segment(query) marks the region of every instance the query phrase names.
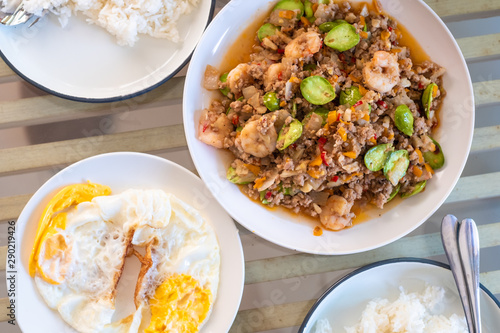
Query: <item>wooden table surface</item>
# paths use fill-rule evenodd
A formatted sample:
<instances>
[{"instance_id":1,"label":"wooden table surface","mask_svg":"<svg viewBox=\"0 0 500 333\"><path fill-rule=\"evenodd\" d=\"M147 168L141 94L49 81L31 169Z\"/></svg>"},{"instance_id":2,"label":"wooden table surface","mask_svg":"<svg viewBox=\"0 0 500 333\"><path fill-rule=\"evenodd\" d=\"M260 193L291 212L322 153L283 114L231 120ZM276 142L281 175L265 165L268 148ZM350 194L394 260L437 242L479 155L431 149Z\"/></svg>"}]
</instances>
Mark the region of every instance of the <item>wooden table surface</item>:
<instances>
[{"instance_id":1,"label":"wooden table surface","mask_svg":"<svg viewBox=\"0 0 500 333\"><path fill-rule=\"evenodd\" d=\"M361 266L381 260L408 256L433 259L446 262L439 236L439 226L443 216L450 213L462 218L473 217L479 226L481 250L481 282L498 297L500 293L500 125L500 0L425 0L443 20L456 38L467 61L473 82L476 105L476 125L471 153L461 178L445 204L423 225L407 236L389 245L365 253L341 256L319 256L297 253L269 243L238 225L245 256L245 288L241 305L231 332L295 332L312 304L328 286L347 273ZM45 93L23 81L2 61L0 70L0 331L8 333L20 332L19 327L8 324L6 307L8 302L5 284L5 264L8 222L16 220L23 207L39 186L64 167L81 159L103 153L119 151L133 151L150 153L167 158L191 170L195 169L188 152L183 132L181 104L185 70L158 88L140 97L114 103L88 104L66 100ZM228 1L217 1L218 10Z\"/></svg>"}]
</instances>

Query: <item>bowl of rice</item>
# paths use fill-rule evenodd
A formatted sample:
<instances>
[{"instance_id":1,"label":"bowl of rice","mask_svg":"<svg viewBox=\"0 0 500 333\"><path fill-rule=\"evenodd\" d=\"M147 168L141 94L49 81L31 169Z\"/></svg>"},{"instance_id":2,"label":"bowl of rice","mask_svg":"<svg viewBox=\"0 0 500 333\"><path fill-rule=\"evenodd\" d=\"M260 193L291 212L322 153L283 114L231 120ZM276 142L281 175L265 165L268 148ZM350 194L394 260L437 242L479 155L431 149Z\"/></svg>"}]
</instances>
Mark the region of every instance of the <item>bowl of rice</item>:
<instances>
[{"instance_id":1,"label":"bowl of rice","mask_svg":"<svg viewBox=\"0 0 500 333\"><path fill-rule=\"evenodd\" d=\"M372 332L400 332L417 333L421 332L438 333L467 333L468 329L458 293L453 277L448 265L432 260L413 258L399 258L378 262L361 268L347 275L328 288L310 309L299 329L298 333L349 333ZM481 285L480 299L482 326L484 332L496 332L500 324L500 303L490 291Z\"/></svg>"},{"instance_id":2,"label":"bowl of rice","mask_svg":"<svg viewBox=\"0 0 500 333\"><path fill-rule=\"evenodd\" d=\"M35 15L26 24L19 26L2 26L0 37L0 56L19 76L40 89L60 97L83 102L108 102L122 100L146 93L169 80L186 65L204 30L212 18L215 8L215 0L156 0L150 1L136 0L114 1L88 0L25 0L23 4L25 11ZM1 11L10 12L18 6L19 0L7 0L1 2Z\"/></svg>"},{"instance_id":3,"label":"bowl of rice","mask_svg":"<svg viewBox=\"0 0 500 333\"><path fill-rule=\"evenodd\" d=\"M377 248L398 239L418 227L442 204L457 182L467 158L472 139L474 116L472 87L466 64L454 39L440 19L425 3L418 1L390 7L390 1L375 2L376 6L357 1L320 3L294 0L262 1L232 1L218 14L203 36L190 64L184 91L183 112L186 138L192 158L200 175L217 199L235 220L256 234L276 244L298 251L319 254L349 254ZM430 151L443 154L446 159L428 161L424 156ZM399 35L412 36L412 44L399 44ZM401 125L404 113L411 119L409 127ZM427 54L431 62L419 60L419 53ZM398 195L405 199L391 200Z\"/></svg>"}]
</instances>

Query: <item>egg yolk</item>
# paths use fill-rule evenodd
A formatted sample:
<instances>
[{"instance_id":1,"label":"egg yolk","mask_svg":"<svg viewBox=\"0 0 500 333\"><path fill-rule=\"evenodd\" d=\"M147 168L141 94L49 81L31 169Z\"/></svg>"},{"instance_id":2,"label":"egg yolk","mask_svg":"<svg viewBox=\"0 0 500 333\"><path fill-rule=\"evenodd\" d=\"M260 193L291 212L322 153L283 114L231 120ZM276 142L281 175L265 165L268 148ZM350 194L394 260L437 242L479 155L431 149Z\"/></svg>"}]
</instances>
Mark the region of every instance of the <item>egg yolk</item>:
<instances>
[{"instance_id":1,"label":"egg yolk","mask_svg":"<svg viewBox=\"0 0 500 333\"><path fill-rule=\"evenodd\" d=\"M203 289L197 280L188 275L182 274L174 274L165 281L156 289L155 294L150 300L150 305L152 316L149 327L144 331L145 333L170 332L186 333L198 332L200 324L204 321L208 314L213 295L209 289Z\"/></svg>"},{"instance_id":2,"label":"egg yolk","mask_svg":"<svg viewBox=\"0 0 500 333\"><path fill-rule=\"evenodd\" d=\"M91 201L94 197L108 195L112 192L108 186L88 182L85 184L74 184L65 187L56 194L49 202L45 208L39 222L34 244L29 261L29 273L33 278L37 270L41 277L46 281L53 284L57 284L61 281L56 281L47 275L55 276L50 268L51 274L44 272L39 262L41 248L43 247L44 251L44 255L42 259L48 260L57 259L49 265L55 270L58 266L54 265L63 259L63 254L67 247L63 237L54 236L58 231L56 230L65 230L66 214L55 214L60 211L77 204L87 201Z\"/></svg>"}]
</instances>

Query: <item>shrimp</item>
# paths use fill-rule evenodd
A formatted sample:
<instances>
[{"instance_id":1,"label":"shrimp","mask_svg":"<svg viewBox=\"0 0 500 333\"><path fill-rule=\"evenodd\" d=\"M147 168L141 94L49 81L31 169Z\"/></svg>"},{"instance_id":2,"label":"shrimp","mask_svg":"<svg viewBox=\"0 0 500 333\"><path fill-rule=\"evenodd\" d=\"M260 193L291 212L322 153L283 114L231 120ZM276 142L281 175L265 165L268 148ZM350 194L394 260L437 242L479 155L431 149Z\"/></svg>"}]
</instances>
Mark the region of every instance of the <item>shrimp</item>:
<instances>
[{"instance_id":1,"label":"shrimp","mask_svg":"<svg viewBox=\"0 0 500 333\"><path fill-rule=\"evenodd\" d=\"M198 130L199 131L198 138L201 141L209 145L213 146L217 148L224 148L224 142L225 138L229 136L233 129L233 125L229 119L224 113L215 115L207 110L205 110L200 118Z\"/></svg>"},{"instance_id":2,"label":"shrimp","mask_svg":"<svg viewBox=\"0 0 500 333\"><path fill-rule=\"evenodd\" d=\"M306 59L310 58L321 49L323 43L318 33L314 31L310 31L300 35L294 39L285 47L285 51L284 53L285 57L289 58L302 59Z\"/></svg>"},{"instance_id":3,"label":"shrimp","mask_svg":"<svg viewBox=\"0 0 500 333\"><path fill-rule=\"evenodd\" d=\"M262 158L269 155L276 149L277 133L273 123L266 117L262 117L258 119L248 122L242 130L239 138L243 151L256 157Z\"/></svg>"},{"instance_id":4,"label":"shrimp","mask_svg":"<svg viewBox=\"0 0 500 333\"><path fill-rule=\"evenodd\" d=\"M264 75L264 86L266 89L271 86L274 82L282 80L285 80L284 75L283 73L286 71L286 67L281 63L276 63L271 65L270 65L265 74Z\"/></svg>"},{"instance_id":5,"label":"shrimp","mask_svg":"<svg viewBox=\"0 0 500 333\"><path fill-rule=\"evenodd\" d=\"M354 214L350 213L353 202L349 202L344 198L340 196L336 195L331 195L328 199L320 214L320 220L323 225L328 229L333 230L340 230L351 224L352 218Z\"/></svg>"},{"instance_id":6,"label":"shrimp","mask_svg":"<svg viewBox=\"0 0 500 333\"><path fill-rule=\"evenodd\" d=\"M365 84L371 89L383 93L389 92L400 81L399 66L396 56L386 51L376 51L371 61L365 64L363 70L363 76Z\"/></svg>"},{"instance_id":7,"label":"shrimp","mask_svg":"<svg viewBox=\"0 0 500 333\"><path fill-rule=\"evenodd\" d=\"M249 73L250 68L249 64L241 63L229 72L227 78L227 82L231 92L236 94L239 93L244 86L251 81L251 77Z\"/></svg>"}]
</instances>

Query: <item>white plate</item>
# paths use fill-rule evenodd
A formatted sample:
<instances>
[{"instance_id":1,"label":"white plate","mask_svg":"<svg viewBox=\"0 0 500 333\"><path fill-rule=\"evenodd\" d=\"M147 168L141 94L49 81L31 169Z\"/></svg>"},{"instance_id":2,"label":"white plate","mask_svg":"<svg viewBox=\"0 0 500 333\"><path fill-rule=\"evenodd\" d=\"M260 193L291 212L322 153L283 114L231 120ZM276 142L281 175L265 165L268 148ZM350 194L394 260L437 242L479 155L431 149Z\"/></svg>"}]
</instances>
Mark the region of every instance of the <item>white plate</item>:
<instances>
[{"instance_id":1,"label":"white plate","mask_svg":"<svg viewBox=\"0 0 500 333\"><path fill-rule=\"evenodd\" d=\"M41 213L52 196L64 185L89 181L110 186L115 194L130 188L147 189L162 189L173 194L199 211L215 229L219 242L221 254L221 265L219 289L211 316L201 332L227 332L231 326L240 304L244 281L244 264L243 253L238 233L233 221L213 198L200 179L189 171L174 163L159 157L137 153L112 153L97 156L83 160L66 168L47 181L33 196L23 210L18 220L16 233L17 265L17 320L23 332L27 333L31 332L44 333L75 332L62 319L57 311L51 310L46 304L38 292L33 281L28 272L28 262ZM136 280L138 271L132 272L131 280ZM133 301L131 295L129 304L132 308ZM126 279L126 270L122 279Z\"/></svg>"},{"instance_id":2,"label":"white plate","mask_svg":"<svg viewBox=\"0 0 500 333\"><path fill-rule=\"evenodd\" d=\"M212 17L215 6L215 0L200 0L198 5L189 15L181 17L178 22L178 28L182 41L177 44L164 39L159 39L144 35L140 35L139 39L133 47L119 46L114 37L98 26L86 23L83 15L71 17L66 27L62 28L54 15L49 14L29 29L26 24L13 27L0 26L0 56L17 74L32 84L48 92L61 97L79 101L94 102L106 102L129 98L146 92L160 85L175 75L188 61L205 28Z\"/></svg>"},{"instance_id":3,"label":"white plate","mask_svg":"<svg viewBox=\"0 0 500 333\"><path fill-rule=\"evenodd\" d=\"M324 318L328 319L333 329L333 333L345 333L344 326L354 326L361 317L362 312L369 301L375 298L386 298L390 301L396 300L400 293L399 287L401 286L408 292L422 292L428 284L445 288L445 306L440 313L448 317L454 313L464 316L463 310L453 276L447 265L431 260L412 258L402 258L378 262L359 269L342 278L328 289L311 308L299 330L299 333L314 332L314 326L318 319ZM480 303L483 333L497 333L500 326L500 302L481 284Z\"/></svg>"},{"instance_id":4,"label":"white plate","mask_svg":"<svg viewBox=\"0 0 500 333\"><path fill-rule=\"evenodd\" d=\"M191 60L184 89L183 112L185 133L192 158L201 177L212 191L216 198L234 219L256 234L276 244L299 251L320 254L346 254L366 251L392 242L409 233L423 223L445 201L457 182L465 164L472 140L474 121L474 104L471 81L465 61L453 37L436 14L423 1L405 1L394 4L392 0L382 0L385 9L408 29L432 59L447 69L443 84L447 94L443 104L440 118L441 122L437 138L443 149L446 159L445 167L438 171L428 183L425 193L406 200L391 210L385 210L381 216L339 232L325 231L321 237L314 236L312 231L316 224L293 217L290 213L271 210L247 198L238 187L226 180L225 173L232 160L227 152L213 148L199 141L197 127L201 111L209 106L212 94L201 87L206 64L218 66L229 48L247 26L270 9L274 1L264 0L247 1L243 0L233 0L216 16L204 34Z\"/></svg>"}]
</instances>

